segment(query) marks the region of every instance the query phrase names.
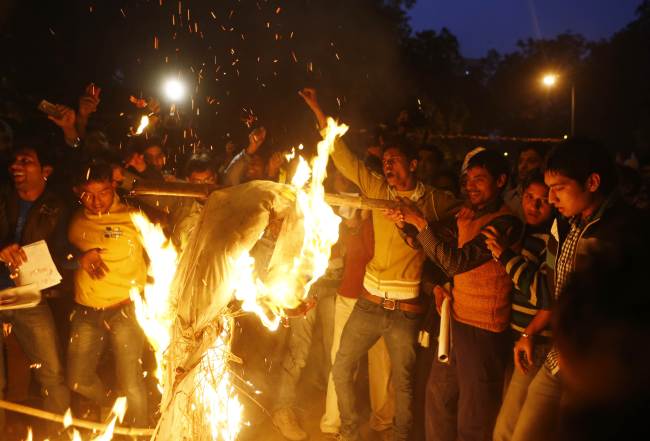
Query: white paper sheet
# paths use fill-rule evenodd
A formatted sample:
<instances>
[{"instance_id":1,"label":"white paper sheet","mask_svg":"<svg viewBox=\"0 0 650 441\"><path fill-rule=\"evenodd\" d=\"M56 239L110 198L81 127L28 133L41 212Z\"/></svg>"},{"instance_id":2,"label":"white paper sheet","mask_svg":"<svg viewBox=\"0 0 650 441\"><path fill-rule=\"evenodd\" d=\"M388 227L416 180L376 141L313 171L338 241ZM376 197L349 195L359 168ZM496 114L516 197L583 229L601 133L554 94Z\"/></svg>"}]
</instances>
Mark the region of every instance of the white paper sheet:
<instances>
[{"instance_id":1,"label":"white paper sheet","mask_svg":"<svg viewBox=\"0 0 650 441\"><path fill-rule=\"evenodd\" d=\"M41 300L41 293L34 285L25 285L27 286L22 286L0 290L0 311L5 310L20 309L33 307L39 304Z\"/></svg>"},{"instance_id":2,"label":"white paper sheet","mask_svg":"<svg viewBox=\"0 0 650 441\"><path fill-rule=\"evenodd\" d=\"M450 323L451 319L450 302L449 298L445 297L442 304L441 309L440 331L438 339L438 352L437 357L440 362L447 364L450 362L451 334Z\"/></svg>"},{"instance_id":3,"label":"white paper sheet","mask_svg":"<svg viewBox=\"0 0 650 441\"><path fill-rule=\"evenodd\" d=\"M61 277L54 263L45 241L42 240L22 247L27 257L27 261L22 264L18 270L18 277L15 281L17 286L32 285L39 290L48 288L61 283Z\"/></svg>"}]
</instances>

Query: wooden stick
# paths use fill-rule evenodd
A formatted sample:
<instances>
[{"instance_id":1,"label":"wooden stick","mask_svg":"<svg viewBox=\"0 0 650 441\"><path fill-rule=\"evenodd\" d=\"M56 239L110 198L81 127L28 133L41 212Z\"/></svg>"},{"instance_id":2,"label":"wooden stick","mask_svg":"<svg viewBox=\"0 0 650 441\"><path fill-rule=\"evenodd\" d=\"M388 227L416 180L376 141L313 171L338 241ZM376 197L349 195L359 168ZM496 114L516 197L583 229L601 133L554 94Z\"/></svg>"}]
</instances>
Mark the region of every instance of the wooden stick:
<instances>
[{"instance_id":1,"label":"wooden stick","mask_svg":"<svg viewBox=\"0 0 650 441\"><path fill-rule=\"evenodd\" d=\"M204 198L208 197L210 193L223 187L211 184L196 184L181 182L163 182L137 181L130 192L130 195L135 197L144 195L151 196L166 196L185 197ZM327 193L324 200L329 204L335 206L346 206L359 209L387 209L394 208L398 205L396 201L369 198Z\"/></svg>"},{"instance_id":2,"label":"wooden stick","mask_svg":"<svg viewBox=\"0 0 650 441\"><path fill-rule=\"evenodd\" d=\"M206 198L210 193L222 187L212 184L198 184L183 182L167 182L145 181L138 180L133 186L129 194L132 196L170 196L183 197Z\"/></svg>"},{"instance_id":3,"label":"wooden stick","mask_svg":"<svg viewBox=\"0 0 650 441\"><path fill-rule=\"evenodd\" d=\"M65 418L61 415L22 405L2 400L0 400L0 408L16 412L63 424ZM114 434L137 436L150 436L154 434L154 429L134 428L115 426L114 430ZM103 432L107 429L108 424L103 424L75 418L72 418L72 426Z\"/></svg>"},{"instance_id":4,"label":"wooden stick","mask_svg":"<svg viewBox=\"0 0 650 441\"><path fill-rule=\"evenodd\" d=\"M351 196L338 194L326 193L325 196L325 200L329 205L338 206L345 206L360 209L368 209L372 210L379 209L389 209L397 207L398 205L397 201Z\"/></svg>"}]
</instances>

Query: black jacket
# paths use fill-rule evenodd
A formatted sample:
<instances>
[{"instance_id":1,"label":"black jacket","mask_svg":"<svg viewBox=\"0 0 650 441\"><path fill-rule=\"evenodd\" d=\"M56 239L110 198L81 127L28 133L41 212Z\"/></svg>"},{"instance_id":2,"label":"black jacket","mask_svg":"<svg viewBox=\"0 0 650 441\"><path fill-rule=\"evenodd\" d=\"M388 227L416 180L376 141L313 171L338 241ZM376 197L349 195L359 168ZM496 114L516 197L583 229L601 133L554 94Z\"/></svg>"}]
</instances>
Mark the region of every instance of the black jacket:
<instances>
[{"instance_id":1,"label":"black jacket","mask_svg":"<svg viewBox=\"0 0 650 441\"><path fill-rule=\"evenodd\" d=\"M22 246L41 240L45 240L55 262L61 273L63 264L70 249L67 239L67 227L70 211L68 204L55 192L46 188L42 195L36 200L30 209L18 244ZM15 242L14 237L19 211L19 197L15 189L11 186L0 189L0 247L3 248ZM7 271L3 264L0 271Z\"/></svg>"}]
</instances>

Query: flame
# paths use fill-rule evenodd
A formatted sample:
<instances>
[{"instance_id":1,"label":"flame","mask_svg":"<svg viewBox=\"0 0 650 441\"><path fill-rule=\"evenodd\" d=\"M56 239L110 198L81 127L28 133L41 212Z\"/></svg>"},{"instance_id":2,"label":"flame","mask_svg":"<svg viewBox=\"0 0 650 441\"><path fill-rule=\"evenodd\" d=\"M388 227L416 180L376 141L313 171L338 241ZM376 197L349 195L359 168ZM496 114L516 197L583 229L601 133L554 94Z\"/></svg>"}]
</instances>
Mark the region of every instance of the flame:
<instances>
[{"instance_id":1,"label":"flame","mask_svg":"<svg viewBox=\"0 0 650 441\"><path fill-rule=\"evenodd\" d=\"M118 397L115 402L112 409L110 414L111 418L104 432L98 436L92 439L92 441L111 441L115 427L118 420L122 422L126 411L127 405L126 397Z\"/></svg>"},{"instance_id":2,"label":"flame","mask_svg":"<svg viewBox=\"0 0 650 441\"><path fill-rule=\"evenodd\" d=\"M226 441L235 441L242 423L241 418L243 409L231 380L227 364L230 351L230 331L232 324L229 320L224 320L224 326L215 343L206 353L199 366L195 392L195 400L204 416L204 420L208 422L210 431L213 439L220 439Z\"/></svg>"},{"instance_id":3,"label":"flame","mask_svg":"<svg viewBox=\"0 0 650 441\"><path fill-rule=\"evenodd\" d=\"M140 123L135 133L137 135L141 135L149 124L149 118L146 114L141 117Z\"/></svg>"},{"instance_id":4,"label":"flame","mask_svg":"<svg viewBox=\"0 0 650 441\"><path fill-rule=\"evenodd\" d=\"M340 219L324 199L325 191L323 186L328 160L336 139L346 133L348 128L345 124L339 125L329 117L324 139L318 143L316 155L309 166L304 158L299 156L298 166L290 184L296 188L296 210L302 217L303 240L300 250L291 261L282 262L264 282L255 275L254 260L247 251L233 259L232 269L238 273L233 288L237 299L242 301L242 310L257 314L268 329L275 330L279 325L284 308L295 308L297 305L295 293L301 289L300 299L305 299L312 284L325 273L329 260L331 247L337 242ZM292 158L295 153L295 148L287 158ZM266 310L271 312L272 318L267 317Z\"/></svg>"},{"instance_id":5,"label":"flame","mask_svg":"<svg viewBox=\"0 0 650 441\"><path fill-rule=\"evenodd\" d=\"M234 273L232 290L236 298L242 302L242 309L257 314L268 329L277 329L285 308L295 308L307 295L312 284L325 273L330 255L330 249L337 242L340 219L325 202L323 182L325 178L328 159L336 138L343 135L349 128L329 119L324 139L318 143L316 156L309 165L300 155L297 168L291 184L295 190L295 214L291 220L302 234L293 231L288 235L300 245L292 257L279 261L269 272L269 276L263 281L255 274L255 261L247 251L238 256L231 256L230 268ZM165 368L165 352L170 346L175 314L170 289L178 264L178 254L159 226L152 225L142 214L133 214L132 219L137 229L150 260L149 273L154 282L146 285L142 296L136 286L131 289L131 297L135 305L137 318L156 354L157 366L156 376L161 390L172 387L162 374ZM191 415L187 415L188 419L196 420L209 431L213 440L235 441L241 426L242 407L231 379L228 367L230 355L232 319L224 317L219 323L220 329L215 334L214 342L207 350L195 368L193 394L189 399ZM95 439L104 441L111 437Z\"/></svg>"},{"instance_id":6,"label":"flame","mask_svg":"<svg viewBox=\"0 0 650 441\"><path fill-rule=\"evenodd\" d=\"M32 428L28 426L27 436L26 441L32 441L33 439L33 437Z\"/></svg>"},{"instance_id":7,"label":"flame","mask_svg":"<svg viewBox=\"0 0 650 441\"><path fill-rule=\"evenodd\" d=\"M71 411L70 407L64 414L63 424L64 428L67 428L71 426L73 422Z\"/></svg>"},{"instance_id":8,"label":"flame","mask_svg":"<svg viewBox=\"0 0 650 441\"><path fill-rule=\"evenodd\" d=\"M164 350L169 346L171 335L171 328L173 321L173 309L170 304L170 286L174 277L178 259L178 254L173 245L165 236L160 226L152 224L142 215L138 213L131 216L131 217L142 238L144 246L151 261L148 271L154 282L145 285L144 298L140 295L139 289L135 286L131 288L131 298L134 303L137 319L154 350L157 366L154 375L158 379L159 387L162 380Z\"/></svg>"}]
</instances>

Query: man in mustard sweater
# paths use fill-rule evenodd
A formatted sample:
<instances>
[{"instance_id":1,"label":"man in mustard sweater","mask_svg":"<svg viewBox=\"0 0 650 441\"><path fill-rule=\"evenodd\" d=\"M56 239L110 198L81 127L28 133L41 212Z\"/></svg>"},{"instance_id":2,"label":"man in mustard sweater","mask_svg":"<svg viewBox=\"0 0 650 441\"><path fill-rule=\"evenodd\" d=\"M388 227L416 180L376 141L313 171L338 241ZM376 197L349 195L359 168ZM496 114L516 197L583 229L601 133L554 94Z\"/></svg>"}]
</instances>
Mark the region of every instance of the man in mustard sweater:
<instances>
[{"instance_id":1,"label":"man in mustard sweater","mask_svg":"<svg viewBox=\"0 0 650 441\"><path fill-rule=\"evenodd\" d=\"M108 392L95 371L106 344L111 345L115 362L115 376L119 394L127 397L127 423L144 428L147 424L147 401L140 359L143 351L144 335L136 320L134 307L130 299L130 291L132 287L142 290L146 281L147 271L144 252L130 217L131 210L116 195L110 165L101 163L95 163L83 169L75 187L83 206L71 219L68 235L71 244L79 250L78 265L74 278L75 304L71 319L70 340L67 359L68 373L67 381L70 389L94 401L101 406L110 406L117 395Z\"/></svg>"},{"instance_id":2,"label":"man in mustard sweater","mask_svg":"<svg viewBox=\"0 0 650 441\"><path fill-rule=\"evenodd\" d=\"M522 223L503 201L502 196L508 177L508 162L497 151L483 150L471 157L467 164L465 184L469 206L452 223L433 225L411 204L405 201L397 214L418 229L417 239L430 259L453 281L451 314L452 350L449 366L433 361L426 392L425 428L427 441L488 441L492 439L492 433L501 401L506 364L509 357L510 343L508 330L510 325L512 281L506 270L492 255L485 242L484 229L489 229L504 238L504 248L513 247L520 240L523 228Z\"/></svg>"},{"instance_id":3,"label":"man in mustard sweater","mask_svg":"<svg viewBox=\"0 0 650 441\"><path fill-rule=\"evenodd\" d=\"M416 356L415 347L423 308L418 299L423 264L426 257L422 249L407 241L406 226L403 221L394 221L376 209L372 213L374 236L374 256L366 266L362 292L344 329L332 373L336 389L341 420L341 435L344 440L358 440L359 423L355 402L353 378L355 367L360 358L383 336L391 361L393 383L395 391L395 414L392 437L396 440L407 440L413 419L411 410L413 370ZM417 153L399 138L387 139L382 159L383 176L372 172L341 141L337 142L331 156L335 166L344 176L359 187L365 197L390 200L408 199L418 206L428 220L435 221L451 218L458 204L452 194L425 185L416 179ZM321 129L326 128L326 117L320 107L314 89L303 89L300 94L317 118Z\"/></svg>"}]
</instances>

